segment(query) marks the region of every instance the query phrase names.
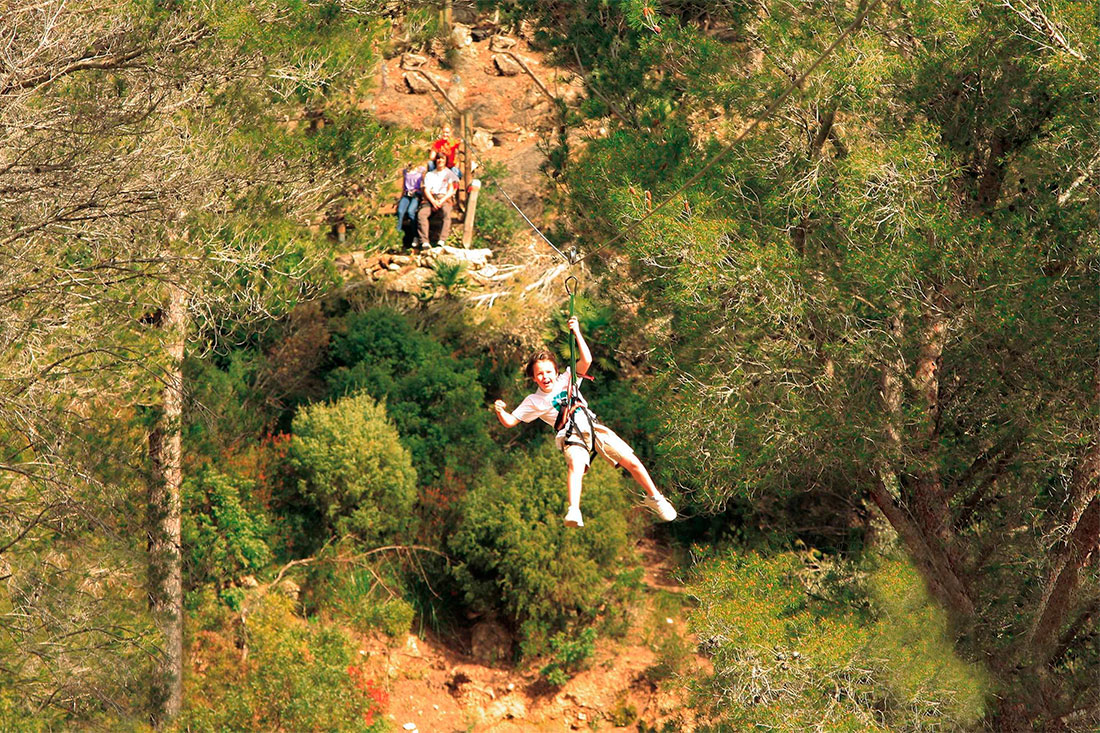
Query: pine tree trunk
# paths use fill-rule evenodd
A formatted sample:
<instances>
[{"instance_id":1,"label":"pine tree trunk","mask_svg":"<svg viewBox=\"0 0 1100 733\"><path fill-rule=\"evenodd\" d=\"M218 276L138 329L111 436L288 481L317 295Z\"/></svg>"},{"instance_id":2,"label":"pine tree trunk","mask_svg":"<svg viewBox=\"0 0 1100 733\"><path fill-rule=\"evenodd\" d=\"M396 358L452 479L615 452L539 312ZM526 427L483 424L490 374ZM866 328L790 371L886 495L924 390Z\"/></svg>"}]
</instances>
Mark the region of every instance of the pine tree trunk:
<instances>
[{"instance_id":1,"label":"pine tree trunk","mask_svg":"<svg viewBox=\"0 0 1100 733\"><path fill-rule=\"evenodd\" d=\"M172 721L180 711L182 699L182 671L183 659L182 638L181 515L180 487L182 478L181 455L182 363L186 333L186 305L184 292L173 283L165 302L161 324L168 360L163 378L162 401L157 419L149 438L149 453L152 469L147 508L148 536L148 589L153 617L163 639L163 652L158 659L151 688L151 716L158 726Z\"/></svg>"}]
</instances>

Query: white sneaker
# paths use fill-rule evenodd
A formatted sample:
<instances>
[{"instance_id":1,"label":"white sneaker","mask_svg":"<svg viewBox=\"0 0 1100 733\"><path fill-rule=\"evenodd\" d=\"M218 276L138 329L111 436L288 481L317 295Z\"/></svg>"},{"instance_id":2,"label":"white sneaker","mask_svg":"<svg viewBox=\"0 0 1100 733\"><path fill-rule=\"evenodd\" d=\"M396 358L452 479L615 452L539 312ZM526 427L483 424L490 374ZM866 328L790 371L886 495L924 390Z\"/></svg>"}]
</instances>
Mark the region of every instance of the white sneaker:
<instances>
[{"instance_id":1,"label":"white sneaker","mask_svg":"<svg viewBox=\"0 0 1100 733\"><path fill-rule=\"evenodd\" d=\"M564 518L564 525L568 527L583 527L584 525L580 509L576 506L570 506Z\"/></svg>"},{"instance_id":2,"label":"white sneaker","mask_svg":"<svg viewBox=\"0 0 1100 733\"><path fill-rule=\"evenodd\" d=\"M437 243L438 248L439 247L443 247L445 244L446 243L442 240L439 240Z\"/></svg>"},{"instance_id":3,"label":"white sneaker","mask_svg":"<svg viewBox=\"0 0 1100 733\"><path fill-rule=\"evenodd\" d=\"M645 500L645 505L665 522L670 522L676 519L677 512L663 495L657 494L656 497L647 497Z\"/></svg>"}]
</instances>

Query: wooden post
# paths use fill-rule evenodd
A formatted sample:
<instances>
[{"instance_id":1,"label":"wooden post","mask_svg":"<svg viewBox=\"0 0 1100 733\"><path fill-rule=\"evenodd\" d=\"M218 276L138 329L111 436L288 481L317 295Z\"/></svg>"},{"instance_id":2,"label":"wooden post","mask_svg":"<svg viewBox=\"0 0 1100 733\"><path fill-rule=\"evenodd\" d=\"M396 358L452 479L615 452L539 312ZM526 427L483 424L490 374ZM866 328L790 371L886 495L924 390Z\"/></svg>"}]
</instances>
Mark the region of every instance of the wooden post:
<instances>
[{"instance_id":1,"label":"wooden post","mask_svg":"<svg viewBox=\"0 0 1100 733\"><path fill-rule=\"evenodd\" d=\"M441 21L445 30L449 43L453 26L453 0L443 0L440 15Z\"/></svg>"},{"instance_id":2,"label":"wooden post","mask_svg":"<svg viewBox=\"0 0 1100 733\"><path fill-rule=\"evenodd\" d=\"M462 247L468 249L472 242L473 233L477 202L478 197L481 184L480 180L475 180L470 183L470 191L465 213L464 226L462 241Z\"/></svg>"}]
</instances>

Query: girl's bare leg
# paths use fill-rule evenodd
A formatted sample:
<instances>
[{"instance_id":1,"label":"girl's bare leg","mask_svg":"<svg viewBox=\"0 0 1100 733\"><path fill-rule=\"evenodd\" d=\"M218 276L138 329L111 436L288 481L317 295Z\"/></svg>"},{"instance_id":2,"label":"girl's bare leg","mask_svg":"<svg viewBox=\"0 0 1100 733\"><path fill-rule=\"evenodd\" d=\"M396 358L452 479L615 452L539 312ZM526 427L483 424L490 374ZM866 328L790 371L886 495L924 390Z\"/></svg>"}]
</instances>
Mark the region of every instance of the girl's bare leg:
<instances>
[{"instance_id":1,"label":"girl's bare leg","mask_svg":"<svg viewBox=\"0 0 1100 733\"><path fill-rule=\"evenodd\" d=\"M574 457L571 452L567 451L566 458L568 469L567 477L569 506L574 506L579 507L582 489L582 483L585 467L582 461Z\"/></svg>"},{"instance_id":2,"label":"girl's bare leg","mask_svg":"<svg viewBox=\"0 0 1100 733\"><path fill-rule=\"evenodd\" d=\"M627 470L634 479L646 492L649 497L656 498L659 494L647 470L636 455L631 455L619 464Z\"/></svg>"}]
</instances>

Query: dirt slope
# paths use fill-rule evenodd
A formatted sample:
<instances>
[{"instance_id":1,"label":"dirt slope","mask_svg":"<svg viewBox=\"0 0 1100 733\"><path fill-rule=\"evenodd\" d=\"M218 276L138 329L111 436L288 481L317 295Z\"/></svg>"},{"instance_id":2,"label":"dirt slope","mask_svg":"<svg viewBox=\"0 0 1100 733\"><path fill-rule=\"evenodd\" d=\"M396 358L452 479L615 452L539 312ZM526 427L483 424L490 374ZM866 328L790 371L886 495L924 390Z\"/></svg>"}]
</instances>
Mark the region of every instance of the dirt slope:
<instances>
[{"instance_id":1,"label":"dirt slope","mask_svg":"<svg viewBox=\"0 0 1100 733\"><path fill-rule=\"evenodd\" d=\"M708 668L708 661L694 653L696 641L686 630L685 618L688 601L671 575L667 549L652 540L644 540L637 548L645 569L641 602L629 612L630 628L620 641L600 639L590 666L560 688L553 688L538 676L539 663L521 669L505 664L490 666L475 662L465 641L410 635L400 641L377 637L362 642L366 667L385 683L390 697L388 715L398 730L413 730L408 725L423 733L506 733L584 729L636 731L640 721L653 728L671 722L675 730L692 731L695 723L683 707L688 693L684 680L695 670Z\"/></svg>"}]
</instances>

